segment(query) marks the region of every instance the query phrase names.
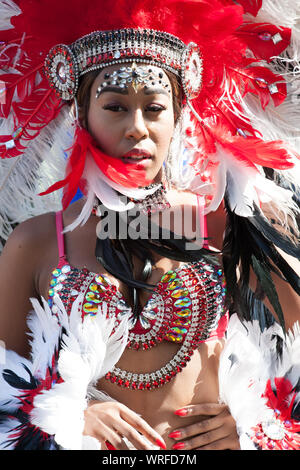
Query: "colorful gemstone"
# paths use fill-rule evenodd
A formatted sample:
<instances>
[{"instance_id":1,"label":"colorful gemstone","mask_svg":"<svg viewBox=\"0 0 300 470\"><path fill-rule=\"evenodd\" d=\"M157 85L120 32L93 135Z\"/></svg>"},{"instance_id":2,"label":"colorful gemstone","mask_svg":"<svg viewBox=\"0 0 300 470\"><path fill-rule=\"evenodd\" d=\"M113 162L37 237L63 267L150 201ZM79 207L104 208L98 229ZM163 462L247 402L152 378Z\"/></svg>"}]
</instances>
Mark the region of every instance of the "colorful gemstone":
<instances>
[{"instance_id":1,"label":"colorful gemstone","mask_svg":"<svg viewBox=\"0 0 300 470\"><path fill-rule=\"evenodd\" d=\"M166 339L173 342L177 342L179 343L183 341L183 336L181 335L179 335L175 333L173 334L174 333L169 333L166 335Z\"/></svg>"},{"instance_id":2,"label":"colorful gemstone","mask_svg":"<svg viewBox=\"0 0 300 470\"><path fill-rule=\"evenodd\" d=\"M172 271L168 271L165 275L162 276L161 281L163 283L168 283L176 278L176 272Z\"/></svg>"},{"instance_id":3,"label":"colorful gemstone","mask_svg":"<svg viewBox=\"0 0 300 470\"><path fill-rule=\"evenodd\" d=\"M262 40L264 41L268 41L272 38L272 34L268 32L263 32L259 34L258 33L258 37Z\"/></svg>"},{"instance_id":4,"label":"colorful gemstone","mask_svg":"<svg viewBox=\"0 0 300 470\"><path fill-rule=\"evenodd\" d=\"M61 274L61 270L57 268L52 271L53 276L57 277Z\"/></svg>"},{"instance_id":5,"label":"colorful gemstone","mask_svg":"<svg viewBox=\"0 0 300 470\"><path fill-rule=\"evenodd\" d=\"M98 285L93 283L89 286L90 291L95 292L99 291L98 290Z\"/></svg>"},{"instance_id":6,"label":"colorful gemstone","mask_svg":"<svg viewBox=\"0 0 300 470\"><path fill-rule=\"evenodd\" d=\"M173 322L173 326L174 325L181 327L187 327L191 324L191 320L189 319L181 318L183 319L178 319Z\"/></svg>"},{"instance_id":7,"label":"colorful gemstone","mask_svg":"<svg viewBox=\"0 0 300 470\"><path fill-rule=\"evenodd\" d=\"M102 301L100 300L98 295L93 293L94 292L88 292L86 295L86 300L89 302L99 303Z\"/></svg>"},{"instance_id":8,"label":"colorful gemstone","mask_svg":"<svg viewBox=\"0 0 300 470\"><path fill-rule=\"evenodd\" d=\"M183 335L187 333L187 329L186 328L172 327L171 329L175 334L179 335Z\"/></svg>"},{"instance_id":9,"label":"colorful gemstone","mask_svg":"<svg viewBox=\"0 0 300 470\"><path fill-rule=\"evenodd\" d=\"M267 89L266 88L268 87L268 83L265 79L261 78L259 78L259 77L255 79L255 83L261 88Z\"/></svg>"},{"instance_id":10,"label":"colorful gemstone","mask_svg":"<svg viewBox=\"0 0 300 470\"><path fill-rule=\"evenodd\" d=\"M191 310L187 308L185 309L174 312L174 315L179 316L177 317L185 318L190 316L192 312L191 311Z\"/></svg>"},{"instance_id":11,"label":"colorful gemstone","mask_svg":"<svg viewBox=\"0 0 300 470\"><path fill-rule=\"evenodd\" d=\"M171 293L171 297L179 299L180 298L186 298L186 297L189 293L189 291L187 289L177 288Z\"/></svg>"},{"instance_id":12,"label":"colorful gemstone","mask_svg":"<svg viewBox=\"0 0 300 470\"><path fill-rule=\"evenodd\" d=\"M98 310L98 306L94 304L90 303L86 302L88 303L83 304L83 312L85 313L92 314L96 314Z\"/></svg>"},{"instance_id":13,"label":"colorful gemstone","mask_svg":"<svg viewBox=\"0 0 300 470\"><path fill-rule=\"evenodd\" d=\"M95 278L95 282L100 285L108 286L109 285L107 281L103 276L99 275L98 274Z\"/></svg>"},{"instance_id":14,"label":"colorful gemstone","mask_svg":"<svg viewBox=\"0 0 300 470\"><path fill-rule=\"evenodd\" d=\"M178 299L174 304L174 306L177 308L186 307L190 306L192 302L190 298L186 297L185 297Z\"/></svg>"},{"instance_id":15,"label":"colorful gemstone","mask_svg":"<svg viewBox=\"0 0 300 470\"><path fill-rule=\"evenodd\" d=\"M174 280L169 282L167 288L169 290L173 290L177 288L182 287L183 283L183 281L181 279L177 278L175 279Z\"/></svg>"}]
</instances>

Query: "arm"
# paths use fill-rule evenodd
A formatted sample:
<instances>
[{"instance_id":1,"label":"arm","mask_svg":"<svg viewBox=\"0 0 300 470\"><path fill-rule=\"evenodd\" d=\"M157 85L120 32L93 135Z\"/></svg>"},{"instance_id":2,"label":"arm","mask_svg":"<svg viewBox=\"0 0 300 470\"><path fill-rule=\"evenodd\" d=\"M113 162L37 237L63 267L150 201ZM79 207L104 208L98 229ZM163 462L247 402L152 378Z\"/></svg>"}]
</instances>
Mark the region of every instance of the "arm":
<instances>
[{"instance_id":1,"label":"arm","mask_svg":"<svg viewBox=\"0 0 300 470\"><path fill-rule=\"evenodd\" d=\"M35 224L29 220L19 225L11 235L6 244L0 257L0 340L4 343L6 348L16 351L19 355L26 356L29 354L29 343L25 333L29 331L26 324L27 315L32 307L31 303L29 299L37 296L36 287L36 271L38 263L37 248L34 232Z\"/></svg>"}]
</instances>

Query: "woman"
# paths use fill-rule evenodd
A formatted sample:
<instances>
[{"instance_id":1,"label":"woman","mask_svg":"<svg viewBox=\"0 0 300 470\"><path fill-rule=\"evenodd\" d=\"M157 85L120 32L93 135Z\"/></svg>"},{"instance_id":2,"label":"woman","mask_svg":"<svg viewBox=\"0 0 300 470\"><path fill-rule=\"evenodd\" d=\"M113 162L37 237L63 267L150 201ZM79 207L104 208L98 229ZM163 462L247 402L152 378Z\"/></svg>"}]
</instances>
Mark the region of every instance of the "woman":
<instances>
[{"instance_id":1,"label":"woman","mask_svg":"<svg viewBox=\"0 0 300 470\"><path fill-rule=\"evenodd\" d=\"M241 315L246 294L241 299L235 272L241 255L241 288L255 287L256 277L261 291L267 293L262 321L270 321L269 309L282 324L281 307L287 330L298 320L299 298L293 289L296 276L273 247L277 242L258 232L265 222L252 200L255 224L247 257L242 248L234 245L247 231L246 216L238 214L246 208L247 198L238 202L240 208L233 210L236 195L227 189L225 203L229 219L224 246L225 214L220 195L212 192L219 165L215 156L203 168L200 187L194 171L187 187L182 174L176 181L175 150L182 155L182 129L187 127L183 110L191 109L187 126L195 126L193 132L186 130L185 148L191 146L199 124L191 116L201 119L190 102L200 93L202 61L195 45L184 46L176 37L151 30L147 38L135 30L119 29L110 33L94 33L75 42L72 47L58 46L51 50L45 62L46 77L64 100L74 99L75 115L78 120L66 178L46 192L65 186L63 202L65 212L47 213L21 223L10 237L1 256L1 334L7 350L28 358L16 371L14 363L21 359L7 351L7 364L2 375L11 409L2 408L8 416L1 444L13 448L80 448L84 445L121 449L129 448L148 449L154 445L166 449L236 449L240 447L236 429L234 406L227 406L231 399L220 401L226 394L226 380L220 381L219 365L227 323L220 253L222 249L230 302ZM137 227L125 238L111 235L112 225L108 225L109 238L103 234L104 206L116 214L119 229L125 212L128 216L126 229L133 225L136 207L146 214L139 218L141 237L136 239ZM286 282L273 278L280 302L268 293L273 281L267 269L276 261L280 270L292 285L287 292ZM262 437L251 439L262 447L278 441L284 446L287 434L275 436L262 424ZM152 47L165 47L164 53L181 53L180 60L174 55L166 67L161 54L149 58L144 47L147 40ZM272 146L274 168L290 167L287 152ZM294 415L291 419L293 435L288 435L290 446L297 446L298 422ZM25 335L30 307L30 298L35 311L29 322L34 341L29 345ZM149 218L152 226L168 231L168 237L149 237ZM66 208L77 189L79 181L85 194L83 199ZM280 243L292 256L298 253L288 237L279 238ZM24 125L11 145L5 144L6 157L10 147L19 152L18 141L26 132ZM217 135L216 141L225 148L241 143ZM205 150L214 147L206 122L201 121L206 133ZM203 165L203 155L198 144L194 162ZM178 226L179 216L189 211L191 217ZM200 227L200 236L194 242L192 225ZM227 160L227 185L234 173ZM265 177L266 192L277 187ZM241 10L234 7L225 12L241 16ZM204 173L210 169L210 185L204 183ZM257 173L254 180L262 192L260 179ZM16 279L19 290L11 296ZM111 44L115 47L111 57L107 52ZM182 68L180 80L176 71L180 63ZM258 165L264 160L261 154L256 156ZM279 416L275 424L283 432ZM80 78L78 91L74 70ZM12 399L16 387L19 391L18 398ZM76 67L71 62L77 52ZM62 235L64 226L72 230ZM14 312L11 329L10 309ZM216 2L208 8L223 6ZM245 177L245 169L241 167L241 177ZM276 190L283 199L284 190ZM175 217L165 217L174 211ZM135 47L127 46L131 40Z\"/></svg>"}]
</instances>

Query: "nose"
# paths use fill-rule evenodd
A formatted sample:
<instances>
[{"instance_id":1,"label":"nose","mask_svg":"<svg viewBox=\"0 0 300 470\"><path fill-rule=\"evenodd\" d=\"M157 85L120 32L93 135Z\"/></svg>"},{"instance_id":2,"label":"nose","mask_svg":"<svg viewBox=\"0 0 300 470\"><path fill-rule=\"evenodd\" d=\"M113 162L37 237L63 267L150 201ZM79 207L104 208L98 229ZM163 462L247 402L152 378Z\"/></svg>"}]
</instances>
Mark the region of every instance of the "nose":
<instances>
[{"instance_id":1,"label":"nose","mask_svg":"<svg viewBox=\"0 0 300 470\"><path fill-rule=\"evenodd\" d=\"M143 140L149 136L149 133L142 110L140 109L136 109L129 114L128 118L128 122L125 134L126 139L134 139L137 141Z\"/></svg>"}]
</instances>

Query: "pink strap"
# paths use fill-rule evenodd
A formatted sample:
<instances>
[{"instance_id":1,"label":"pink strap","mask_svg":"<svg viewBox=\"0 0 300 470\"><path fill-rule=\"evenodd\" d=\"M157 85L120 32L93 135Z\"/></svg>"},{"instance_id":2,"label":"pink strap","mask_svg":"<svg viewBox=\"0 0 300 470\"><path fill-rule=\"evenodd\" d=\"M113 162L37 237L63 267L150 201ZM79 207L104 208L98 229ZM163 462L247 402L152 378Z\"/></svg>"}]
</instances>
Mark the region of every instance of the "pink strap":
<instances>
[{"instance_id":1,"label":"pink strap","mask_svg":"<svg viewBox=\"0 0 300 470\"><path fill-rule=\"evenodd\" d=\"M209 247L207 237L208 237L207 230L207 222L206 217L204 214L204 209L205 201L203 197L201 195L197 194L197 200L198 208L200 219L200 226L202 230L202 236L204 239L203 246L204 248L208 248Z\"/></svg>"},{"instance_id":2,"label":"pink strap","mask_svg":"<svg viewBox=\"0 0 300 470\"><path fill-rule=\"evenodd\" d=\"M63 230L63 222L62 211L58 211L60 212L56 212L56 222L57 240L58 244L59 258L62 259L62 258L65 259L64 242L64 236L62 232Z\"/></svg>"}]
</instances>

